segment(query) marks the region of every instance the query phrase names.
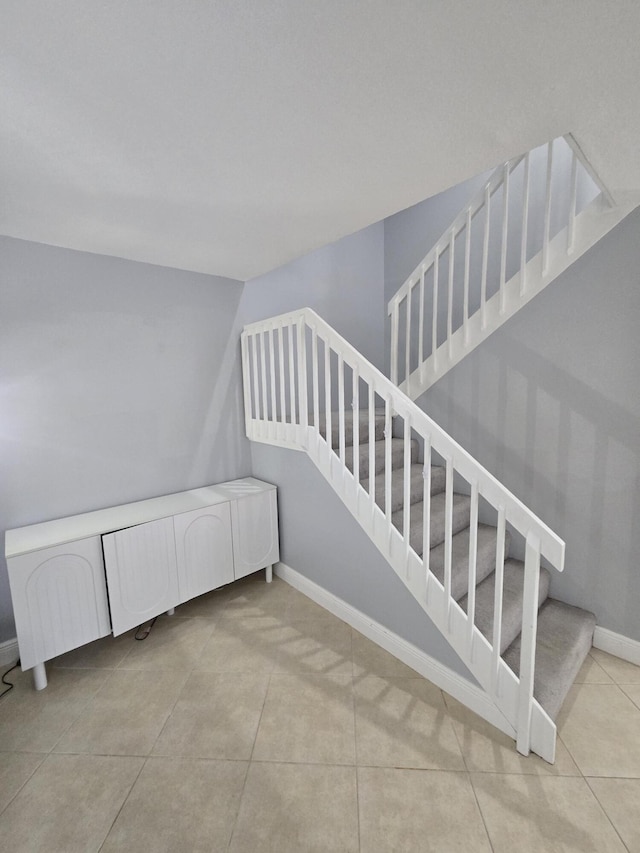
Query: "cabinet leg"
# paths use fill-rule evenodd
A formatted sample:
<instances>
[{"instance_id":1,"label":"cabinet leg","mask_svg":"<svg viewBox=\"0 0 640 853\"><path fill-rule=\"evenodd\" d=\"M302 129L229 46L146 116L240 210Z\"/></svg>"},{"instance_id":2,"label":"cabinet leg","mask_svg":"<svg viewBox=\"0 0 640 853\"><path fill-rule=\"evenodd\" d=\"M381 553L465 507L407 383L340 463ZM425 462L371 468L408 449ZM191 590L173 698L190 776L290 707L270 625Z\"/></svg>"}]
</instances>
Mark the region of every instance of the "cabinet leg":
<instances>
[{"instance_id":1,"label":"cabinet leg","mask_svg":"<svg viewBox=\"0 0 640 853\"><path fill-rule=\"evenodd\" d=\"M33 676L34 688L39 691L47 687L47 677L44 663L39 663L34 666L32 670Z\"/></svg>"},{"instance_id":2,"label":"cabinet leg","mask_svg":"<svg viewBox=\"0 0 640 853\"><path fill-rule=\"evenodd\" d=\"M274 566L270 565L266 567L265 572L266 580L267 584L272 582L273 574L273 567Z\"/></svg>"},{"instance_id":3,"label":"cabinet leg","mask_svg":"<svg viewBox=\"0 0 640 853\"><path fill-rule=\"evenodd\" d=\"M166 613L166 615L171 616L173 616L175 613L175 608L171 607Z\"/></svg>"}]
</instances>

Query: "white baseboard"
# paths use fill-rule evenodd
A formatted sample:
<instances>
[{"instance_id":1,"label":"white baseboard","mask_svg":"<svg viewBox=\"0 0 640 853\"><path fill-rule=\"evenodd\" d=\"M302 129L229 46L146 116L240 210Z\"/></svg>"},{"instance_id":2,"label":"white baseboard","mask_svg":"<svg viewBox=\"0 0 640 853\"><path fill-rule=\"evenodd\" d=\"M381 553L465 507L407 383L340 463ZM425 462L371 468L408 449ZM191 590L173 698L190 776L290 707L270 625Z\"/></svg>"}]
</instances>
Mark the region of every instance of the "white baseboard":
<instances>
[{"instance_id":1,"label":"white baseboard","mask_svg":"<svg viewBox=\"0 0 640 853\"><path fill-rule=\"evenodd\" d=\"M593 644L594 647L615 656L640 666L640 642L627 637L604 628L597 626L594 631Z\"/></svg>"},{"instance_id":2,"label":"white baseboard","mask_svg":"<svg viewBox=\"0 0 640 853\"><path fill-rule=\"evenodd\" d=\"M366 615L354 607L318 585L284 563L280 562L274 566L275 574L321 606L345 622L427 679L459 701L490 723L510 736L515 738L515 732L513 728L493 704L482 689Z\"/></svg>"},{"instance_id":3,"label":"white baseboard","mask_svg":"<svg viewBox=\"0 0 640 853\"><path fill-rule=\"evenodd\" d=\"M4 667L15 663L19 657L19 652L17 639L16 638L0 643L0 667Z\"/></svg>"}]
</instances>

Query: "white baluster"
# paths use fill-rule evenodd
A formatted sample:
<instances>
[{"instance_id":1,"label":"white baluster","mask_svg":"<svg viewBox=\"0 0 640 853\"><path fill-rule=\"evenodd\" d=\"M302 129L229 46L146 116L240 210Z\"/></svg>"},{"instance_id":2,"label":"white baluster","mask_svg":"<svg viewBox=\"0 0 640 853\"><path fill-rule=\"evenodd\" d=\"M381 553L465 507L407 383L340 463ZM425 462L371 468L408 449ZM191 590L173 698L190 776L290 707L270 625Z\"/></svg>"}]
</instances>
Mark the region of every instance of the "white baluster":
<instances>
[{"instance_id":1,"label":"white baluster","mask_svg":"<svg viewBox=\"0 0 640 853\"><path fill-rule=\"evenodd\" d=\"M422 552L423 566L426 577L426 590L428 590L430 571L430 528L431 506L431 439L428 435L424 440L423 477L423 543ZM428 603L428 594L427 599L424 603Z\"/></svg>"},{"instance_id":2,"label":"white baluster","mask_svg":"<svg viewBox=\"0 0 640 853\"><path fill-rule=\"evenodd\" d=\"M548 143L547 152L547 162L546 189L543 234L542 259L542 270L544 276L548 273L549 256L550 224L551 220L552 184L553 160L553 141Z\"/></svg>"},{"instance_id":3,"label":"white baluster","mask_svg":"<svg viewBox=\"0 0 640 853\"><path fill-rule=\"evenodd\" d=\"M432 353L433 371L436 367L436 353L438 345L438 301L439 267L439 253L436 251L433 267L433 292L432 315Z\"/></svg>"},{"instance_id":4,"label":"white baluster","mask_svg":"<svg viewBox=\"0 0 640 853\"><path fill-rule=\"evenodd\" d=\"M498 696L498 681L501 650L503 597L504 577L505 531L505 506L500 506L498 510L498 519L496 539L495 575L494 592L494 603L492 648L492 691L494 696Z\"/></svg>"},{"instance_id":5,"label":"white baluster","mask_svg":"<svg viewBox=\"0 0 640 853\"><path fill-rule=\"evenodd\" d=\"M338 353L338 419L339 433L338 437L339 453L340 462L344 467L345 461L345 417L344 394L344 361L342 353Z\"/></svg>"},{"instance_id":6,"label":"white baluster","mask_svg":"<svg viewBox=\"0 0 640 853\"><path fill-rule=\"evenodd\" d=\"M391 316L391 369L390 373L392 382L396 385L399 385L398 366L399 332L399 305L397 300L394 301Z\"/></svg>"},{"instance_id":7,"label":"white baluster","mask_svg":"<svg viewBox=\"0 0 640 853\"><path fill-rule=\"evenodd\" d=\"M272 432L275 438L278 434L278 425L276 388L275 365L274 330L274 327L272 323L268 331L269 339L268 343L270 371L269 369L270 388L271 408L273 427Z\"/></svg>"},{"instance_id":8,"label":"white baluster","mask_svg":"<svg viewBox=\"0 0 640 853\"><path fill-rule=\"evenodd\" d=\"M313 325L312 330L312 371L313 403L313 423L315 432L319 431L319 375L318 352L318 337L316 328Z\"/></svg>"},{"instance_id":9,"label":"white baluster","mask_svg":"<svg viewBox=\"0 0 640 853\"><path fill-rule=\"evenodd\" d=\"M412 309L413 284L411 284L408 291L406 299L406 327L405 350L405 374L404 379L408 386L411 370L411 339Z\"/></svg>"},{"instance_id":10,"label":"white baluster","mask_svg":"<svg viewBox=\"0 0 640 853\"><path fill-rule=\"evenodd\" d=\"M471 224L472 220L471 209L469 206L467 213L465 231L464 277L463 310L463 331L464 345L468 344L469 296L470 262L471 240Z\"/></svg>"},{"instance_id":11,"label":"white baluster","mask_svg":"<svg viewBox=\"0 0 640 853\"><path fill-rule=\"evenodd\" d=\"M486 326L486 305L487 283L489 247L490 227L490 213L491 197L489 185L485 188L484 201L485 218L484 229L483 249L481 279L481 327L483 330Z\"/></svg>"},{"instance_id":12,"label":"white baluster","mask_svg":"<svg viewBox=\"0 0 640 853\"><path fill-rule=\"evenodd\" d=\"M449 358L451 358L452 350L452 328L453 306L454 269L455 233L455 228L452 228L450 236L449 247L448 293L447 306L447 330L448 352Z\"/></svg>"},{"instance_id":13,"label":"white baluster","mask_svg":"<svg viewBox=\"0 0 640 853\"><path fill-rule=\"evenodd\" d=\"M505 302L506 265L507 259L508 233L509 186L510 164L505 163L503 170L503 188L502 223L502 238L500 268L499 299L499 309L501 316L504 312Z\"/></svg>"},{"instance_id":14,"label":"white baluster","mask_svg":"<svg viewBox=\"0 0 640 853\"><path fill-rule=\"evenodd\" d=\"M577 190L578 160L575 151L572 150L572 160L570 186L570 199L568 221L567 252L570 256L574 250L575 238L575 225L577 194Z\"/></svg>"},{"instance_id":15,"label":"white baluster","mask_svg":"<svg viewBox=\"0 0 640 853\"><path fill-rule=\"evenodd\" d=\"M251 334L252 364L252 387L254 396L255 412L255 420L259 422L261 418L261 410L259 386L259 378L257 354L257 347L256 334ZM255 427L258 434L260 431L260 425L258 422Z\"/></svg>"},{"instance_id":16,"label":"white baluster","mask_svg":"<svg viewBox=\"0 0 640 853\"><path fill-rule=\"evenodd\" d=\"M385 402L385 429L384 433L385 441L385 458L384 471L385 493L385 513L388 530L388 537L390 542L392 522L392 417L392 401L389 396Z\"/></svg>"},{"instance_id":17,"label":"white baluster","mask_svg":"<svg viewBox=\"0 0 640 853\"><path fill-rule=\"evenodd\" d=\"M298 385L299 419L302 434L300 439L307 447L308 435L307 437L308 417L308 383L306 349L306 327L304 317L301 317L297 322L297 343L298 365Z\"/></svg>"},{"instance_id":18,"label":"white baluster","mask_svg":"<svg viewBox=\"0 0 640 853\"><path fill-rule=\"evenodd\" d=\"M446 462L445 501L445 529L444 552L444 584L446 601L447 619L448 627L451 609L452 553L453 501L453 466L452 457L447 457Z\"/></svg>"},{"instance_id":19,"label":"white baluster","mask_svg":"<svg viewBox=\"0 0 640 853\"><path fill-rule=\"evenodd\" d=\"M260 352L259 361L260 365L261 387L263 405L264 435L268 435L269 406L267 392L267 372L265 346L264 336L265 332L261 331L259 336L260 342Z\"/></svg>"},{"instance_id":20,"label":"white baluster","mask_svg":"<svg viewBox=\"0 0 640 853\"><path fill-rule=\"evenodd\" d=\"M327 442L329 465L331 460L332 438L332 415L331 411L332 407L331 390L331 374L330 349L328 339L324 338L324 371L325 393L325 417L326 439Z\"/></svg>"},{"instance_id":21,"label":"white baluster","mask_svg":"<svg viewBox=\"0 0 640 853\"><path fill-rule=\"evenodd\" d=\"M368 388L368 431L369 451L368 464L369 490L372 526L374 522L376 502L375 463L375 440L376 436L375 425L375 392L371 383Z\"/></svg>"},{"instance_id":22,"label":"white baluster","mask_svg":"<svg viewBox=\"0 0 640 853\"><path fill-rule=\"evenodd\" d=\"M286 409L286 387L285 368L284 345L284 328L281 323L279 326L278 345L279 380L280 402L280 413L283 426L287 420Z\"/></svg>"},{"instance_id":23,"label":"white baluster","mask_svg":"<svg viewBox=\"0 0 640 853\"><path fill-rule=\"evenodd\" d=\"M535 653L536 647L540 565L540 539L535 534L529 533L526 539L523 599L523 617L519 679L517 740L517 750L526 756L530 750L531 721L535 668Z\"/></svg>"},{"instance_id":24,"label":"white baluster","mask_svg":"<svg viewBox=\"0 0 640 853\"><path fill-rule=\"evenodd\" d=\"M473 658L473 647L475 616L476 588L477 578L477 553L478 531L478 516L479 494L478 481L474 480L471 486L469 555L468 578L467 614L468 622L468 646L470 658Z\"/></svg>"},{"instance_id":25,"label":"white baluster","mask_svg":"<svg viewBox=\"0 0 640 853\"><path fill-rule=\"evenodd\" d=\"M406 574L407 580L409 577L410 526L411 504L411 464L412 460L411 433L411 423L409 414L405 413L404 420L403 491L403 535L405 548Z\"/></svg>"},{"instance_id":26,"label":"white baluster","mask_svg":"<svg viewBox=\"0 0 640 853\"><path fill-rule=\"evenodd\" d=\"M352 372L352 441L353 463L353 472L356 490L357 495L360 476L360 468L359 461L360 449L359 426L360 411L359 398L359 370L357 366L354 366Z\"/></svg>"},{"instance_id":27,"label":"white baluster","mask_svg":"<svg viewBox=\"0 0 640 853\"><path fill-rule=\"evenodd\" d=\"M423 264L421 271L419 289L419 328L418 333L419 337L418 344L418 360L420 383L423 381L424 359L424 302L425 296L424 292L425 288L425 269Z\"/></svg>"},{"instance_id":28,"label":"white baluster","mask_svg":"<svg viewBox=\"0 0 640 853\"><path fill-rule=\"evenodd\" d=\"M288 325L288 342L289 364L289 387L290 409L291 422L293 426L298 423L296 402L295 362L294 349L294 326Z\"/></svg>"},{"instance_id":29,"label":"white baluster","mask_svg":"<svg viewBox=\"0 0 640 853\"><path fill-rule=\"evenodd\" d=\"M524 160L523 189L522 214L521 253L520 258L520 296L524 295L526 286L527 243L528 239L529 194L530 192L530 154L526 153Z\"/></svg>"}]
</instances>

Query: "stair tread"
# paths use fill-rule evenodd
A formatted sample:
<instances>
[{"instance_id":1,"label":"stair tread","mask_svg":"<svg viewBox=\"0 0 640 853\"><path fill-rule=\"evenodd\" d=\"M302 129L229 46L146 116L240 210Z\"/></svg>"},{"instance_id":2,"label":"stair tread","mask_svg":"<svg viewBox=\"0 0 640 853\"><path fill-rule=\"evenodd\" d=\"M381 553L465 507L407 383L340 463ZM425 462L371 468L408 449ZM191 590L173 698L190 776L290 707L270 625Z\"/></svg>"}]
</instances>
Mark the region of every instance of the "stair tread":
<instances>
[{"instance_id":1,"label":"stair tread","mask_svg":"<svg viewBox=\"0 0 640 853\"><path fill-rule=\"evenodd\" d=\"M410 500L412 504L422 501L424 493L423 468L422 463L415 463L411 465L410 486ZM394 469L392 477L392 512L396 512L404 505L404 478L402 469ZM431 496L443 491L445 483L446 472L443 466L431 466ZM376 504L384 510L385 500L385 475L383 471L375 476L374 483ZM368 477L362 480L363 488L369 491L369 481Z\"/></svg>"},{"instance_id":2,"label":"stair tread","mask_svg":"<svg viewBox=\"0 0 640 853\"><path fill-rule=\"evenodd\" d=\"M404 457L404 438L391 438L391 469L397 469L403 467ZM361 479L369 477L369 442L359 444L359 475ZM377 474L384 470L385 464L386 438L375 442L375 473ZM353 446L347 446L345 450L345 463L348 470L353 471L353 464L354 450ZM417 440L411 440L411 463L417 462L419 446ZM338 452L338 448L334 448L334 452Z\"/></svg>"},{"instance_id":3,"label":"stair tread","mask_svg":"<svg viewBox=\"0 0 640 853\"><path fill-rule=\"evenodd\" d=\"M445 493L441 492L431 497L430 518L430 542L433 549L445 540ZM409 533L411 546L418 555L422 555L423 543L423 500L411 505ZM469 525L470 509L470 497L459 493L453 493L452 533L455 535ZM398 530L403 530L404 513L402 509L392 514L392 522Z\"/></svg>"},{"instance_id":4,"label":"stair tread","mask_svg":"<svg viewBox=\"0 0 640 853\"><path fill-rule=\"evenodd\" d=\"M564 603L548 597L539 611L537 633L534 696L551 718L555 719L565 698L592 646L596 618L593 613ZM519 635L506 652L503 658L515 673L519 673L521 639Z\"/></svg>"},{"instance_id":5,"label":"stair tread","mask_svg":"<svg viewBox=\"0 0 640 853\"><path fill-rule=\"evenodd\" d=\"M369 414L368 409L360 409L358 418L359 434L359 443L369 442ZM344 413L345 433L345 446L353 446L353 431L354 413L351 408L347 408ZM382 440L385 424L385 409L376 409L374 413L374 432L376 440ZM337 447L339 439L339 412L334 410L331 414L331 424L332 446ZM324 413L319 413L319 431L322 437L326 437L326 418Z\"/></svg>"},{"instance_id":6,"label":"stair tread","mask_svg":"<svg viewBox=\"0 0 640 853\"><path fill-rule=\"evenodd\" d=\"M520 633L522 624L522 601L524 581L524 562L514 559L506 559L504 564L502 620L500 653L503 654ZM484 636L492 642L494 616L495 570L476 586L475 609L474 623ZM547 599L551 574L546 569L540 568L538 607ZM466 594L459 602L463 610L467 612L468 599Z\"/></svg>"},{"instance_id":7,"label":"stair tread","mask_svg":"<svg viewBox=\"0 0 640 853\"><path fill-rule=\"evenodd\" d=\"M466 595L468 586L468 574L470 530L467 526L452 537L452 570L451 593L454 600L459 600ZM495 559L497 532L495 527L479 523L477 533L476 585L480 584L495 568ZM444 583L444 553L444 542L430 550L430 569L440 582ZM507 531L505 543L505 553L508 554L510 542L510 535Z\"/></svg>"}]
</instances>

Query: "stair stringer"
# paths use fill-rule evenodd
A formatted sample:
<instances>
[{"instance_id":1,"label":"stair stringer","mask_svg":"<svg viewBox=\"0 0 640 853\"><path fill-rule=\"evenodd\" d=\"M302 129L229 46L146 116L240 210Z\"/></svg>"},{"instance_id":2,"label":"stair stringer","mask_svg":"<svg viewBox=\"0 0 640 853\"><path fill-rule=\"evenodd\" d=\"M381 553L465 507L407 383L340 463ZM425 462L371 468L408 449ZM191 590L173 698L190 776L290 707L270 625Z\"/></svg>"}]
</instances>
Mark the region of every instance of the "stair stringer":
<instances>
[{"instance_id":1,"label":"stair stringer","mask_svg":"<svg viewBox=\"0 0 640 853\"><path fill-rule=\"evenodd\" d=\"M427 615L476 679L498 713L487 721L517 740L518 698L519 679L500 657L495 655L489 643L475 625L471 625L457 602L446 595L443 585L431 574L424 573L420 559L414 550L406 545L397 529L388 522L382 510L374 503L360 483L341 462L338 456L318 432L308 427L305 438L298 432L297 449L304 449L314 464ZM530 749L551 764L555 761L556 730L555 723L534 698L531 713Z\"/></svg>"},{"instance_id":2,"label":"stair stringer","mask_svg":"<svg viewBox=\"0 0 640 853\"><path fill-rule=\"evenodd\" d=\"M637 207L638 198L611 208L600 194L575 218L575 225L573 245L569 250L570 238L568 225L549 242L548 248L547 269L543 269L543 255L542 251L529 260L524 268L524 278L520 269L505 284L503 288L486 301L485 306L474 313L402 382L397 386L414 401L557 278Z\"/></svg>"}]
</instances>

